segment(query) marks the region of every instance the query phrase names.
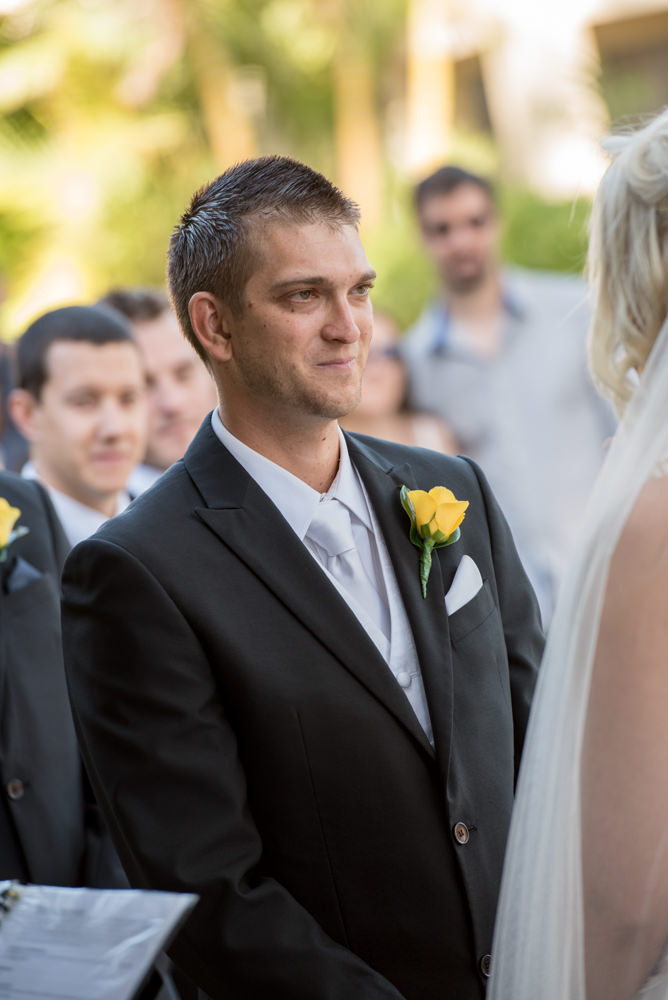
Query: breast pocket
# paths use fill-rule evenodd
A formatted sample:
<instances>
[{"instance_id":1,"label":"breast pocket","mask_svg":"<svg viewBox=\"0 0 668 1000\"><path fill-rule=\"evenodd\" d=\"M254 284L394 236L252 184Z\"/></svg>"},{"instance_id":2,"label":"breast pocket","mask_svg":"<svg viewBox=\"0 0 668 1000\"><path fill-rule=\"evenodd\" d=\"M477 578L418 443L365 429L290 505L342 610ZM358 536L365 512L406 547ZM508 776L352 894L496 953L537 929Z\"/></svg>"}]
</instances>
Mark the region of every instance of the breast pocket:
<instances>
[{"instance_id":1,"label":"breast pocket","mask_svg":"<svg viewBox=\"0 0 668 1000\"><path fill-rule=\"evenodd\" d=\"M490 586L488 581L484 581L483 586L473 598L450 616L448 620L452 642L458 643L465 639L472 632L481 627L496 610Z\"/></svg>"},{"instance_id":2,"label":"breast pocket","mask_svg":"<svg viewBox=\"0 0 668 1000\"><path fill-rule=\"evenodd\" d=\"M41 616L47 613L59 617L59 596L54 581L46 575L39 575L26 580L25 584L3 595L4 613L9 618L16 618L32 611L36 615L35 624L38 629L41 622ZM44 609L48 607L48 612Z\"/></svg>"},{"instance_id":3,"label":"breast pocket","mask_svg":"<svg viewBox=\"0 0 668 1000\"><path fill-rule=\"evenodd\" d=\"M510 706L510 691L506 645L500 614L493 597L489 581L484 581L483 586L473 599L448 618L455 668L460 674L460 682L466 677L468 690L475 692L475 696L480 706L490 698L494 701L498 698L500 685L504 704Z\"/></svg>"}]
</instances>

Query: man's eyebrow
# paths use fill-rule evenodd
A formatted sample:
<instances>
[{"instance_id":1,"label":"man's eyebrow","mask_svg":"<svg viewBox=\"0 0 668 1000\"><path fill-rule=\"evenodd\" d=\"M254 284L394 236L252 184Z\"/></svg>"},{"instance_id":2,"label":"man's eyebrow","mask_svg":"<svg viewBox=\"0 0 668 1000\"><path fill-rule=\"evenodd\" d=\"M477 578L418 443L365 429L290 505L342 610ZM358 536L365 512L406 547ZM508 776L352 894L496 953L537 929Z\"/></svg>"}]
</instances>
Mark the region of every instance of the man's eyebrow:
<instances>
[{"instance_id":1,"label":"man's eyebrow","mask_svg":"<svg viewBox=\"0 0 668 1000\"><path fill-rule=\"evenodd\" d=\"M320 275L312 276L298 276L277 282L271 287L271 292L278 292L286 288L302 286L321 287L325 287L330 286L333 282L329 278ZM354 281L354 285L361 284L375 280L377 276L376 270L371 270L361 275Z\"/></svg>"}]
</instances>

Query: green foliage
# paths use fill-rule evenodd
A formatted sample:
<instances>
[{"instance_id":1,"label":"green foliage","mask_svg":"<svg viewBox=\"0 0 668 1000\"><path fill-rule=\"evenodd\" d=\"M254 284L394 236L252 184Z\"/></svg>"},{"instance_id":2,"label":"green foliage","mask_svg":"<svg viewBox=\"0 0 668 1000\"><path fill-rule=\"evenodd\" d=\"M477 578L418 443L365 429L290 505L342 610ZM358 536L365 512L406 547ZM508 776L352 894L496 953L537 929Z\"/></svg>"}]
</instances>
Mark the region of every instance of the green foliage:
<instances>
[{"instance_id":1,"label":"green foliage","mask_svg":"<svg viewBox=\"0 0 668 1000\"><path fill-rule=\"evenodd\" d=\"M213 155L203 91L231 68L261 152L285 152L299 157L334 176L334 81L337 56L360 50L376 76L378 114L402 93L396 82L402 66L407 0L143 0L25 0L0 19L0 279L8 292L0 323L3 335L15 335L35 311L60 301L97 297L112 283L161 283L168 237L194 190L228 164ZM379 274L374 302L394 315L403 328L411 323L436 287L432 266L421 249L413 215L409 182L398 179L388 162L383 179L385 212L381 225L362 232L370 257ZM503 248L507 260L529 266L578 271L584 255L586 204L548 205L526 192L507 192L501 201L507 224ZM496 169L497 153L488 137L456 136L452 154L488 174Z\"/></svg>"},{"instance_id":2,"label":"green foliage","mask_svg":"<svg viewBox=\"0 0 668 1000\"><path fill-rule=\"evenodd\" d=\"M502 244L502 257L509 262L523 267L582 274L585 262L587 239L587 225L591 204L586 198L565 202L545 201L529 191L516 189L501 192L500 211L505 223Z\"/></svg>"}]
</instances>

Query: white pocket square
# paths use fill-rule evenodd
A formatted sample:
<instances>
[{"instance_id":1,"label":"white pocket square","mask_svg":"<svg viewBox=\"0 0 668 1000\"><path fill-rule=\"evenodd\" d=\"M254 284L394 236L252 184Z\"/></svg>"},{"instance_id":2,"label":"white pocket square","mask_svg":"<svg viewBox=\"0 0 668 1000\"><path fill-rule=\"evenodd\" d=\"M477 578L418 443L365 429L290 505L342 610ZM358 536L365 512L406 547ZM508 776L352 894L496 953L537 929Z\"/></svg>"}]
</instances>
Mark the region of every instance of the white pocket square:
<instances>
[{"instance_id":1,"label":"white pocket square","mask_svg":"<svg viewBox=\"0 0 668 1000\"><path fill-rule=\"evenodd\" d=\"M483 586L483 581L479 570L474 560L469 555L464 555L461 559L450 587L445 597L446 612L451 615L473 599Z\"/></svg>"}]
</instances>

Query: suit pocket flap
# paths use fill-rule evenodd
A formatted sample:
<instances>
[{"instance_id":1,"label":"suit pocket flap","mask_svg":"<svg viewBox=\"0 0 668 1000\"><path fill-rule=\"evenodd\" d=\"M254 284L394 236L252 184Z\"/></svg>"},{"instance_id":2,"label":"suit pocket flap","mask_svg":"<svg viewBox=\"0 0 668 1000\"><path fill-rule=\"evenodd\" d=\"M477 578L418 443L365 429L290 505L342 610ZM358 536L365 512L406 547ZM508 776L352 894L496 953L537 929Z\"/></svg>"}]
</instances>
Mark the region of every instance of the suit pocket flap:
<instances>
[{"instance_id":1,"label":"suit pocket flap","mask_svg":"<svg viewBox=\"0 0 668 1000\"><path fill-rule=\"evenodd\" d=\"M461 641L469 634L483 623L495 611L495 606L488 580L483 582L483 586L474 598L451 615L448 620L451 638L454 643Z\"/></svg>"}]
</instances>

